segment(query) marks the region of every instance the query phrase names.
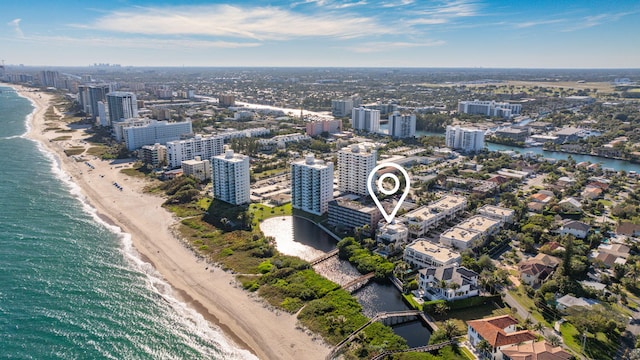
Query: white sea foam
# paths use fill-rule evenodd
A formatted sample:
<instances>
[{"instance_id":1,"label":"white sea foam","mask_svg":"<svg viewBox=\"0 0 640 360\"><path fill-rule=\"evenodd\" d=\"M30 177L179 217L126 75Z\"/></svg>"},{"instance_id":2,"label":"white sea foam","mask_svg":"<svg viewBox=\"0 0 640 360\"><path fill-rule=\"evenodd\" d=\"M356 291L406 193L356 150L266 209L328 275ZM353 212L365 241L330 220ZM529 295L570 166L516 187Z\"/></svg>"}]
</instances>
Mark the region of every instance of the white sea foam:
<instances>
[{"instance_id":1,"label":"white sea foam","mask_svg":"<svg viewBox=\"0 0 640 360\"><path fill-rule=\"evenodd\" d=\"M120 251L134 270L145 275L146 287L163 298L175 314L169 323L181 323L192 333L209 343L207 345L201 344L186 334L169 329L175 336L179 337L187 344L198 351L206 357L211 357L215 355L221 356L225 359L257 359L252 353L231 344L224 335L221 329L210 324L202 315L174 296L172 288L155 269L152 265L142 260L139 254L134 248L130 234L123 232L120 227L107 223L98 214L97 209L90 205L80 188L76 183L72 181L70 176L62 170L60 160L57 155L47 149L43 144L36 140L30 139L35 142L39 151L50 161L51 171L68 189L70 193L79 200L83 211L91 216L95 222L106 228L117 236L120 240ZM30 130L30 125L28 125L27 132L17 137L26 137ZM31 123L33 112L26 119L27 123Z\"/></svg>"}]
</instances>

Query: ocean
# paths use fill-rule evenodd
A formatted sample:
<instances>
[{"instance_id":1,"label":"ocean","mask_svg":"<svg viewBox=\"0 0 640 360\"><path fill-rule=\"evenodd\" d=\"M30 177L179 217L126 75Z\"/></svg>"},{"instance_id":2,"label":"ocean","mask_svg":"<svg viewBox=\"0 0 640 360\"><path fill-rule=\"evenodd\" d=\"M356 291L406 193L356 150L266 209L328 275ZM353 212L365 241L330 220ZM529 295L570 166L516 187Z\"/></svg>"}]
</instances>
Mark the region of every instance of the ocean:
<instances>
[{"instance_id":1,"label":"ocean","mask_svg":"<svg viewBox=\"0 0 640 360\"><path fill-rule=\"evenodd\" d=\"M202 316L174 297L170 287L149 264L141 261L131 244L130 236L101 220L84 200L79 190L60 169L56 159L38 143L25 138L33 105L6 86L0 88L0 358L17 359L254 359L254 355L231 344L219 329L206 321Z\"/></svg>"}]
</instances>

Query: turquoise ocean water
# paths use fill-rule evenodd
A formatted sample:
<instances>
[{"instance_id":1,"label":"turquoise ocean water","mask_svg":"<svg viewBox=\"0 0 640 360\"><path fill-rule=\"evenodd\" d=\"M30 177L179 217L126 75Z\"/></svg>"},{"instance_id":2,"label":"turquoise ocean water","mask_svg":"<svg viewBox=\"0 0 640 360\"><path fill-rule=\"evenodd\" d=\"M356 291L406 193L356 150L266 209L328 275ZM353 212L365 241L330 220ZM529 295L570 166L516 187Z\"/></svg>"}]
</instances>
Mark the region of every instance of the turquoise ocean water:
<instances>
[{"instance_id":1,"label":"turquoise ocean water","mask_svg":"<svg viewBox=\"0 0 640 360\"><path fill-rule=\"evenodd\" d=\"M33 108L29 101L8 88L0 86L0 206L0 358L17 359L239 359L254 358L248 352L229 344L219 329L212 326L197 313L172 297L169 285L161 279L150 265L141 261L132 249L129 236L101 221L83 200L78 190L59 169L56 159L37 143L26 138L27 119Z\"/></svg>"}]
</instances>

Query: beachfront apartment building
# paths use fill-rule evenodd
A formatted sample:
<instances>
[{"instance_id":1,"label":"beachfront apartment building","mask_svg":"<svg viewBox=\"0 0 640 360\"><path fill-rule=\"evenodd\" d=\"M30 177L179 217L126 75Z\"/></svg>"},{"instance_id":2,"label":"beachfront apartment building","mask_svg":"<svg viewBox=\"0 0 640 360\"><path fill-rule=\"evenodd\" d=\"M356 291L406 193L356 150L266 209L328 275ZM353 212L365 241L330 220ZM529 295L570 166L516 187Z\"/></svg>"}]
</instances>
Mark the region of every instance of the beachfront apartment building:
<instances>
[{"instance_id":1,"label":"beachfront apartment building","mask_svg":"<svg viewBox=\"0 0 640 360\"><path fill-rule=\"evenodd\" d=\"M313 154L309 154L302 160L291 163L291 199L293 208L298 209L317 215L322 215L328 211L328 204L333 198L333 163L320 160L315 158Z\"/></svg>"},{"instance_id":2,"label":"beachfront apartment building","mask_svg":"<svg viewBox=\"0 0 640 360\"><path fill-rule=\"evenodd\" d=\"M398 249L403 246L407 243L408 239L409 232L407 226L401 223L385 223L383 226L379 227L376 233L376 242L384 247L390 252L393 246L393 249Z\"/></svg>"},{"instance_id":3,"label":"beachfront apartment building","mask_svg":"<svg viewBox=\"0 0 640 360\"><path fill-rule=\"evenodd\" d=\"M220 200L231 204L238 205L250 203L250 176L249 157L241 154L237 154L232 150L228 150L223 154L212 157L212 167L213 195L214 199Z\"/></svg>"},{"instance_id":4,"label":"beachfront apartment building","mask_svg":"<svg viewBox=\"0 0 640 360\"><path fill-rule=\"evenodd\" d=\"M504 102L484 101L475 100L473 101L458 101L458 112L460 113L481 115L502 117L505 118L510 118L521 113L522 108L522 104L512 104Z\"/></svg>"},{"instance_id":5,"label":"beachfront apartment building","mask_svg":"<svg viewBox=\"0 0 640 360\"><path fill-rule=\"evenodd\" d=\"M395 112L389 116L389 135L395 138L411 138L415 137L416 129L416 118L415 114L400 114L399 112Z\"/></svg>"},{"instance_id":6,"label":"beachfront apartment building","mask_svg":"<svg viewBox=\"0 0 640 360\"><path fill-rule=\"evenodd\" d=\"M378 110L369 109L362 107L357 108L353 108L351 113L352 115L351 120L351 124L354 130L358 130L373 133L377 133L380 128L380 111Z\"/></svg>"},{"instance_id":7,"label":"beachfront apartment building","mask_svg":"<svg viewBox=\"0 0 640 360\"><path fill-rule=\"evenodd\" d=\"M441 244L452 247L456 249L463 250L480 246L489 234L490 235L500 230L503 223L501 220L480 215L476 215L451 228L441 234L439 240Z\"/></svg>"},{"instance_id":8,"label":"beachfront apartment building","mask_svg":"<svg viewBox=\"0 0 640 360\"><path fill-rule=\"evenodd\" d=\"M130 92L114 91L106 94L106 101L108 109L108 120L105 126L102 117L100 120L102 125L106 127L129 118L138 118L138 111L136 95Z\"/></svg>"},{"instance_id":9,"label":"beachfront apartment building","mask_svg":"<svg viewBox=\"0 0 640 360\"><path fill-rule=\"evenodd\" d=\"M414 241L405 248L403 256L403 260L414 268L425 268L430 266L439 267L461 263L461 257L460 253L441 245L429 241L425 239L419 238Z\"/></svg>"},{"instance_id":10,"label":"beachfront apartment building","mask_svg":"<svg viewBox=\"0 0 640 360\"><path fill-rule=\"evenodd\" d=\"M439 226L442 222L451 220L466 210L467 204L466 197L453 195L446 195L435 202L428 205L420 207L409 212L402 216L402 221L407 224L409 234L411 238L417 238L423 236L429 231Z\"/></svg>"},{"instance_id":11,"label":"beachfront apartment building","mask_svg":"<svg viewBox=\"0 0 640 360\"><path fill-rule=\"evenodd\" d=\"M338 151L338 157L337 161L338 171L338 188L340 192L347 192L364 196L368 196L367 183L369 174L376 165L377 155L377 151L371 143L362 143L345 147Z\"/></svg>"},{"instance_id":12,"label":"beachfront apartment building","mask_svg":"<svg viewBox=\"0 0 640 360\"><path fill-rule=\"evenodd\" d=\"M182 137L192 135L192 126L191 121L179 122L174 122L170 123L166 121L146 120L149 122L138 125L138 121L129 122L127 126L122 127L122 137L128 150L132 151L146 145L152 145L156 143L164 144L170 141L177 140Z\"/></svg>"},{"instance_id":13,"label":"beachfront apartment building","mask_svg":"<svg viewBox=\"0 0 640 360\"><path fill-rule=\"evenodd\" d=\"M98 111L98 102L106 103L106 96L111 90L111 86L108 84L98 84L94 85L78 85L78 101L81 107L84 112L91 115L91 119L95 122L99 114Z\"/></svg>"},{"instance_id":14,"label":"beachfront apartment building","mask_svg":"<svg viewBox=\"0 0 640 360\"><path fill-rule=\"evenodd\" d=\"M156 168L163 164L167 165L166 164L166 146L158 143L153 144L155 145L146 145L141 147L139 155L142 160L145 164L149 164Z\"/></svg>"},{"instance_id":15,"label":"beachfront apartment building","mask_svg":"<svg viewBox=\"0 0 640 360\"><path fill-rule=\"evenodd\" d=\"M196 156L194 160L186 160L182 162L181 166L183 171L183 175L188 176L192 176L200 181L204 181L212 178L211 162L207 159L201 160L200 156Z\"/></svg>"},{"instance_id":16,"label":"beachfront apartment building","mask_svg":"<svg viewBox=\"0 0 640 360\"><path fill-rule=\"evenodd\" d=\"M224 149L224 141L223 137L216 135L205 136L197 135L191 138L171 141L166 143L167 151L167 163L170 168L176 168L180 167L183 161L195 159L198 155L201 159L210 159L214 156L222 154Z\"/></svg>"},{"instance_id":17,"label":"beachfront apartment building","mask_svg":"<svg viewBox=\"0 0 640 360\"><path fill-rule=\"evenodd\" d=\"M485 144L484 139L485 135L485 131L480 129L467 128L463 128L459 126L454 126L448 125L446 129L445 140L446 146L455 150L461 150L467 152L474 152L483 151Z\"/></svg>"}]
</instances>

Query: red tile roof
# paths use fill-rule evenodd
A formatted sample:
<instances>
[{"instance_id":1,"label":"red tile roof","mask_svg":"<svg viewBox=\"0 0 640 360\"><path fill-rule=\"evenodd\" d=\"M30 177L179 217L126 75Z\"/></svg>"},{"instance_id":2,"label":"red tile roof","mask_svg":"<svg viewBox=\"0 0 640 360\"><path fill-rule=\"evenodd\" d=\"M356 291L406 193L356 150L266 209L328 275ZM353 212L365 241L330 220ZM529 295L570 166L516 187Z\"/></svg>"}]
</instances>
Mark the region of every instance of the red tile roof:
<instances>
[{"instance_id":1,"label":"red tile roof","mask_svg":"<svg viewBox=\"0 0 640 360\"><path fill-rule=\"evenodd\" d=\"M560 347L553 347L545 341L540 342L514 345L500 350L503 354L508 356L511 360L566 360L573 359L573 355L567 352Z\"/></svg>"},{"instance_id":2,"label":"red tile roof","mask_svg":"<svg viewBox=\"0 0 640 360\"><path fill-rule=\"evenodd\" d=\"M509 333L505 332L504 329L512 325L519 324L514 318L509 315L504 315L495 317L470 321L466 323L471 327L494 348L507 345L520 343L535 340L537 336L528 330L517 331Z\"/></svg>"}]
</instances>

